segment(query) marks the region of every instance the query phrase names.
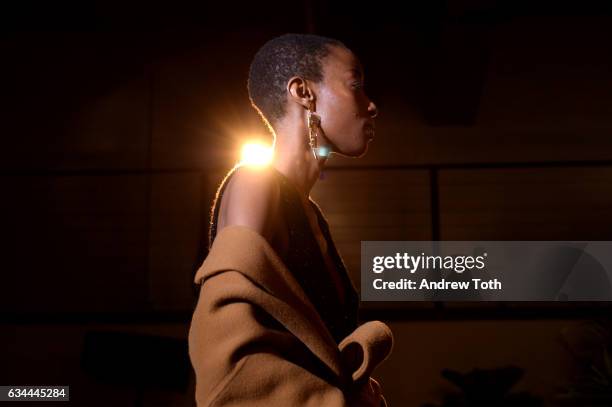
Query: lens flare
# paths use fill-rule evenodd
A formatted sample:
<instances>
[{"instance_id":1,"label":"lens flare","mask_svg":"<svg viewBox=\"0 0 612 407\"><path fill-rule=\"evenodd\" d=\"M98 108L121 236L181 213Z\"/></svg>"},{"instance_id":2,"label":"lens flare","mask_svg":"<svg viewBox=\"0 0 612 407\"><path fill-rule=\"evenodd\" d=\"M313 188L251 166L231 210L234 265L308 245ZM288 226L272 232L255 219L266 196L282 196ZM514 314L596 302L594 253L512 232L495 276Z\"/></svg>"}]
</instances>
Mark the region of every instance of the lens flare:
<instances>
[{"instance_id":1,"label":"lens flare","mask_svg":"<svg viewBox=\"0 0 612 407\"><path fill-rule=\"evenodd\" d=\"M241 152L241 164L251 165L258 166L264 166L268 165L271 161L273 157L273 149L271 146L258 142L248 142L243 145Z\"/></svg>"}]
</instances>

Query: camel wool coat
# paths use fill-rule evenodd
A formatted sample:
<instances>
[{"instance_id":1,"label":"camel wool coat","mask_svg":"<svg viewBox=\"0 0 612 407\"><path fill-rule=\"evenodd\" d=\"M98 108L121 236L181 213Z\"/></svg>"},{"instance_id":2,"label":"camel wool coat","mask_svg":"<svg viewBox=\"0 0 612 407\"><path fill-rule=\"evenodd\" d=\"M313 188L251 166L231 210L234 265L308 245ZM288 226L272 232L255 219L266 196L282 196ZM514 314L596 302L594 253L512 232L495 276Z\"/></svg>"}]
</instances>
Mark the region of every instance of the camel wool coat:
<instances>
[{"instance_id":1,"label":"camel wool coat","mask_svg":"<svg viewBox=\"0 0 612 407\"><path fill-rule=\"evenodd\" d=\"M199 407L219 406L282 407L310 406L315 407L387 407L378 382L370 376L375 367L388 357L394 343L389 327L380 321L370 321L360 326L337 345L321 318L297 281L265 238L255 231L245 226L234 225L223 228L216 237L207 258L196 273L195 281L201 288L189 331L189 356L196 375L195 399Z\"/></svg>"}]
</instances>

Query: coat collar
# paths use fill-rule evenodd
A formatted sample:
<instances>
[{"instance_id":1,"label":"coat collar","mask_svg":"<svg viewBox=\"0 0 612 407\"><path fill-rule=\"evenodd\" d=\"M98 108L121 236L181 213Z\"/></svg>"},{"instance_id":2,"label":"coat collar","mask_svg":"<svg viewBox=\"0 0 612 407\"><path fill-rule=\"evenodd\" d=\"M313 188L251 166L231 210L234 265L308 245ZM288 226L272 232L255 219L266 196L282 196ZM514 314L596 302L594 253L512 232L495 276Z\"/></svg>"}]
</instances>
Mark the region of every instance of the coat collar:
<instances>
[{"instance_id":1,"label":"coat collar","mask_svg":"<svg viewBox=\"0 0 612 407\"><path fill-rule=\"evenodd\" d=\"M298 282L266 239L256 231L246 226L233 225L225 227L217 234L206 259L195 275L195 284L201 284L205 279L226 271L238 271L262 289L278 300L273 307L269 304L259 304L305 345L339 377L343 377L338 347L330 332Z\"/></svg>"}]
</instances>

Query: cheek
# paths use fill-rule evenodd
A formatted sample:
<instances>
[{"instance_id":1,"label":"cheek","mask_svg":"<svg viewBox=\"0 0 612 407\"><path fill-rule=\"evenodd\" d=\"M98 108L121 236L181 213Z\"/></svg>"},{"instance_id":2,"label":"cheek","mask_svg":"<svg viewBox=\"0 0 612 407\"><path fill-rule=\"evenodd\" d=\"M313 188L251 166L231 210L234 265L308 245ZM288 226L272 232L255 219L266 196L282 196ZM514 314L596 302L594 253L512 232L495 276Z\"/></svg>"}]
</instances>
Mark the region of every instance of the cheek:
<instances>
[{"instance_id":1,"label":"cheek","mask_svg":"<svg viewBox=\"0 0 612 407\"><path fill-rule=\"evenodd\" d=\"M317 108L321 117L323 128L326 134L330 139L334 139L340 135L354 132L359 125L358 116L359 118L359 110L355 99L349 95L345 95L337 93L327 92L324 94L325 98L321 98L319 106Z\"/></svg>"}]
</instances>

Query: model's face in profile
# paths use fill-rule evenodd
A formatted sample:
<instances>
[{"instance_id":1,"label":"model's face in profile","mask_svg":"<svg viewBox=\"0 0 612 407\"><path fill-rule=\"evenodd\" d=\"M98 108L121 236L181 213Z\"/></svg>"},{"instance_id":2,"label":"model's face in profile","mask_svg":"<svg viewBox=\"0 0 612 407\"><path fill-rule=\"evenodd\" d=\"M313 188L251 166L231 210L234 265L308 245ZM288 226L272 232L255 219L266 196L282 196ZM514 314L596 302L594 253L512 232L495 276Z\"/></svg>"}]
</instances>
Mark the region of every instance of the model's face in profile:
<instances>
[{"instance_id":1,"label":"model's face in profile","mask_svg":"<svg viewBox=\"0 0 612 407\"><path fill-rule=\"evenodd\" d=\"M323 59L323 80L316 85L316 112L321 118L321 126L325 136L331 143L335 152L346 156L357 157L366 153L369 141L374 137L374 118L377 113L376 107L365 94L363 69L355 55L349 50L342 47L332 46L327 57Z\"/></svg>"}]
</instances>

